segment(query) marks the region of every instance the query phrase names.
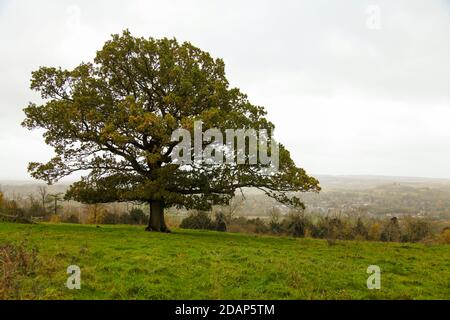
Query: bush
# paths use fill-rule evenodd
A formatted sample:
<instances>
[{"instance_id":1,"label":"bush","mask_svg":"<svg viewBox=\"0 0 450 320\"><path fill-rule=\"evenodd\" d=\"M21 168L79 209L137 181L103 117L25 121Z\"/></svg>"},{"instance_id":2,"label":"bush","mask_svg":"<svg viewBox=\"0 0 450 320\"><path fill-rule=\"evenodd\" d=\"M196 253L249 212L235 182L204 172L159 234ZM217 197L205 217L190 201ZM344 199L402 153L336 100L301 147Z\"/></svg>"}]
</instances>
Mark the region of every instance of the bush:
<instances>
[{"instance_id":1,"label":"bush","mask_svg":"<svg viewBox=\"0 0 450 320\"><path fill-rule=\"evenodd\" d=\"M49 221L52 223L60 223L61 221L61 217L58 215L51 215Z\"/></svg>"},{"instance_id":2,"label":"bush","mask_svg":"<svg viewBox=\"0 0 450 320\"><path fill-rule=\"evenodd\" d=\"M354 239L363 240L368 238L369 233L361 218L358 218L358 219L355 226L352 229L352 235Z\"/></svg>"},{"instance_id":3,"label":"bush","mask_svg":"<svg viewBox=\"0 0 450 320\"><path fill-rule=\"evenodd\" d=\"M70 214L62 217L61 222L77 224L80 223L78 216L75 214Z\"/></svg>"},{"instance_id":4,"label":"bush","mask_svg":"<svg viewBox=\"0 0 450 320\"><path fill-rule=\"evenodd\" d=\"M359 218L355 221L350 218L334 215L315 219L310 215L306 215L304 211L291 211L284 219L280 218L281 213L276 208L271 210L269 220L259 218L249 219L245 217L236 217L231 219L230 223L225 223L225 215L221 212L217 212L213 221L210 213L202 211L192 213L181 222L180 228L213 230L246 233L289 235L296 237L308 237L326 239L329 245L335 244L337 240L362 240L400 242L400 241L411 242L438 241L442 243L450 243L450 228L444 229L437 239L433 235L431 222L425 220L408 218L400 224L398 219L394 217L385 221L377 219Z\"/></svg>"},{"instance_id":5,"label":"bush","mask_svg":"<svg viewBox=\"0 0 450 320\"><path fill-rule=\"evenodd\" d=\"M103 215L98 216L97 219L97 223L100 224L116 224L120 222L120 220L119 216L110 212L106 210L106 211L101 214Z\"/></svg>"},{"instance_id":6,"label":"bush","mask_svg":"<svg viewBox=\"0 0 450 320\"><path fill-rule=\"evenodd\" d=\"M393 217L386 223L385 224L382 231L380 236L380 240L388 242L399 242L402 238L402 236L397 217Z\"/></svg>"},{"instance_id":7,"label":"bush","mask_svg":"<svg viewBox=\"0 0 450 320\"><path fill-rule=\"evenodd\" d=\"M279 209L275 208L273 208L270 212L269 229L271 233L278 234L282 233L283 229L282 225L280 221L280 216L281 214Z\"/></svg>"},{"instance_id":8,"label":"bush","mask_svg":"<svg viewBox=\"0 0 450 320\"><path fill-rule=\"evenodd\" d=\"M121 223L125 224L142 225L146 223L148 218L142 209L138 208L132 208L129 213L126 213L121 215L117 217L118 222Z\"/></svg>"},{"instance_id":9,"label":"bush","mask_svg":"<svg viewBox=\"0 0 450 320\"><path fill-rule=\"evenodd\" d=\"M190 214L189 215L189 216L182 220L181 225L180 223L180 228L189 229L199 229L212 230L216 230L216 226L215 225L211 219L208 212L204 211L197 211Z\"/></svg>"},{"instance_id":10,"label":"bush","mask_svg":"<svg viewBox=\"0 0 450 320\"><path fill-rule=\"evenodd\" d=\"M43 211L42 206L41 204L35 201L34 201L30 204L29 208L26 209L26 212L27 216L39 217L43 217L45 216L45 212Z\"/></svg>"},{"instance_id":11,"label":"bush","mask_svg":"<svg viewBox=\"0 0 450 320\"><path fill-rule=\"evenodd\" d=\"M110 213L103 204L91 204L86 207L87 209L87 223L90 224L114 224L118 223L119 219L117 215Z\"/></svg>"},{"instance_id":12,"label":"bush","mask_svg":"<svg viewBox=\"0 0 450 320\"><path fill-rule=\"evenodd\" d=\"M200 229L209 230L222 231L223 232L227 230L227 226L225 221L226 219L225 214L218 212L215 215L215 220L213 221L210 217L209 212L203 211L198 211L192 213L187 217L183 219L180 225L180 228L189 229Z\"/></svg>"},{"instance_id":13,"label":"bush","mask_svg":"<svg viewBox=\"0 0 450 320\"><path fill-rule=\"evenodd\" d=\"M249 220L249 224L253 225L254 227L254 231L257 233L266 233L270 230L265 222L265 221L259 218L257 218Z\"/></svg>"},{"instance_id":14,"label":"bush","mask_svg":"<svg viewBox=\"0 0 450 320\"><path fill-rule=\"evenodd\" d=\"M403 234L402 241L407 242L417 242L429 237L432 235L430 223L424 220L415 219L411 218L407 218L405 221L405 225Z\"/></svg>"},{"instance_id":15,"label":"bush","mask_svg":"<svg viewBox=\"0 0 450 320\"><path fill-rule=\"evenodd\" d=\"M216 230L218 231L225 232L227 229L226 221L226 217L224 213L220 212L217 212L215 216L215 220Z\"/></svg>"},{"instance_id":16,"label":"bush","mask_svg":"<svg viewBox=\"0 0 450 320\"><path fill-rule=\"evenodd\" d=\"M441 235L440 233L440 242L446 244L450 244L450 228L445 228L442 231Z\"/></svg>"},{"instance_id":17,"label":"bush","mask_svg":"<svg viewBox=\"0 0 450 320\"><path fill-rule=\"evenodd\" d=\"M368 231L368 239L374 241L378 241L380 240L381 232L381 225L377 222L373 222L375 223L372 223Z\"/></svg>"},{"instance_id":18,"label":"bush","mask_svg":"<svg viewBox=\"0 0 450 320\"><path fill-rule=\"evenodd\" d=\"M316 225L312 227L312 233L313 237L320 238L332 239L343 238L342 235L343 224L340 218L336 217L333 218L329 217L321 218Z\"/></svg>"},{"instance_id":19,"label":"bush","mask_svg":"<svg viewBox=\"0 0 450 320\"><path fill-rule=\"evenodd\" d=\"M238 217L232 219L230 224L228 228L229 231L233 232L256 233L262 234L269 233L269 228L265 222L265 221L260 218L248 219L244 217Z\"/></svg>"},{"instance_id":20,"label":"bush","mask_svg":"<svg viewBox=\"0 0 450 320\"><path fill-rule=\"evenodd\" d=\"M19 286L18 282L18 278L23 275L27 276L33 273L38 262L37 257L37 248L28 248L25 242L22 242L18 244L10 243L0 244L0 299L13 298L19 298L12 296L18 293Z\"/></svg>"},{"instance_id":21,"label":"bush","mask_svg":"<svg viewBox=\"0 0 450 320\"><path fill-rule=\"evenodd\" d=\"M294 211L290 213L289 213L288 217L283 221L284 229L291 235L295 237L304 237L306 232L308 228L310 228L312 223L310 221L305 215L306 214L302 211Z\"/></svg>"},{"instance_id":22,"label":"bush","mask_svg":"<svg viewBox=\"0 0 450 320\"><path fill-rule=\"evenodd\" d=\"M147 217L142 209L137 208L133 208L129 213L127 216L128 220L127 223L132 224L136 224L140 225L144 224L147 219Z\"/></svg>"}]
</instances>

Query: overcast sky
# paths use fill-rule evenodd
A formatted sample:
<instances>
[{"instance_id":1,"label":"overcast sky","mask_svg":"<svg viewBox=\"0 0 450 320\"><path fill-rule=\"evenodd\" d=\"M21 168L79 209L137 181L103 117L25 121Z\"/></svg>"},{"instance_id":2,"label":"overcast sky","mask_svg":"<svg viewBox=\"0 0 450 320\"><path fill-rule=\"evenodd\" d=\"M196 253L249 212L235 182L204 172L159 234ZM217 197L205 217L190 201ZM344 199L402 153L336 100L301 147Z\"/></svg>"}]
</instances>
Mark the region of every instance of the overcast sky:
<instances>
[{"instance_id":1,"label":"overcast sky","mask_svg":"<svg viewBox=\"0 0 450 320\"><path fill-rule=\"evenodd\" d=\"M29 89L30 73L40 66L59 66L70 69L83 61L90 61L112 33L119 33L127 27L135 36L174 37L181 41L187 40L216 57L224 58L229 82L247 93L252 103L265 106L269 113L269 118L276 126L276 136L290 151L297 164L313 174L360 174L450 178L450 1L397 0L293 1L192 1L188 0L168 1L43 1L0 0L0 179L28 179L26 168L28 161L47 161L53 153L44 143L40 132L29 132L19 125L24 116L22 110L29 101L39 101L37 94Z\"/></svg>"}]
</instances>

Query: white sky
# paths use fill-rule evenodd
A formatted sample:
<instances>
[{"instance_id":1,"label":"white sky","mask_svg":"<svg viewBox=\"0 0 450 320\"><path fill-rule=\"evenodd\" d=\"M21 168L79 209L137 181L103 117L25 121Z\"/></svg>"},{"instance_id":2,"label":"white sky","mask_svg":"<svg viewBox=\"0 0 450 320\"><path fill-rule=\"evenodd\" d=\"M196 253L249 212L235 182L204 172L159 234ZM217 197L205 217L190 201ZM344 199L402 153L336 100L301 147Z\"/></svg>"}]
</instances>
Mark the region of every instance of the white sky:
<instances>
[{"instance_id":1,"label":"white sky","mask_svg":"<svg viewBox=\"0 0 450 320\"><path fill-rule=\"evenodd\" d=\"M254 104L266 106L270 118L276 125L278 139L287 146L298 165L315 174L362 174L450 178L450 1L397 0L373 1L356 0L336 1L311 0L307 1L228 1L166 1L41 1L0 0L0 179L27 179L26 165L30 161L47 161L52 154L38 132L29 132L19 126L23 116L22 109L30 101L38 101L38 95L29 89L30 73L40 66L61 66L66 69L92 59L111 33L119 33L127 27L135 36L174 37L181 41L188 41L225 61L228 78L233 86L241 88ZM368 11L369 5L376 5L380 10L379 29L374 29L378 22Z\"/></svg>"}]
</instances>

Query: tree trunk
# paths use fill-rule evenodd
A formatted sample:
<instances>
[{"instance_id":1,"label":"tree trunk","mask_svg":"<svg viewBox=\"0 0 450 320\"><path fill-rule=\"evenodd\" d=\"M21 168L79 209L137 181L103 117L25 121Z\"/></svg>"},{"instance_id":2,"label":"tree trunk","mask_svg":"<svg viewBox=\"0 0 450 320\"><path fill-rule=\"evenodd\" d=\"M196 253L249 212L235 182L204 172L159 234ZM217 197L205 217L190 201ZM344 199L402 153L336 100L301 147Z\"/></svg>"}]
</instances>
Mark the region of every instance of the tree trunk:
<instances>
[{"instance_id":1,"label":"tree trunk","mask_svg":"<svg viewBox=\"0 0 450 320\"><path fill-rule=\"evenodd\" d=\"M148 231L165 232L170 232L165 223L164 216L164 202L162 201L152 201L149 203L150 207L150 213L149 222L147 228L144 230Z\"/></svg>"}]
</instances>

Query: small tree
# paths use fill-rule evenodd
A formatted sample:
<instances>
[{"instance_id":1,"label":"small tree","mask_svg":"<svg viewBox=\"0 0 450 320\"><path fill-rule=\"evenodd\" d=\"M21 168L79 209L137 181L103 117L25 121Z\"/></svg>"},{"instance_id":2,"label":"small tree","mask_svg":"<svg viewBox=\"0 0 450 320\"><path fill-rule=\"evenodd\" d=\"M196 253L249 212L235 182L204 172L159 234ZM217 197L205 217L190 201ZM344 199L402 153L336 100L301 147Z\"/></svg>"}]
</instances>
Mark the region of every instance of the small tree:
<instances>
[{"instance_id":1,"label":"small tree","mask_svg":"<svg viewBox=\"0 0 450 320\"><path fill-rule=\"evenodd\" d=\"M270 210L269 215L269 219L270 217L269 223L269 227L272 233L279 233L282 231L282 227L280 219L281 213L279 209L274 207Z\"/></svg>"},{"instance_id":2,"label":"small tree","mask_svg":"<svg viewBox=\"0 0 450 320\"><path fill-rule=\"evenodd\" d=\"M218 231L225 232L227 229L226 218L224 213L220 212L216 212L215 216L215 220L216 230Z\"/></svg>"},{"instance_id":3,"label":"small tree","mask_svg":"<svg viewBox=\"0 0 450 320\"><path fill-rule=\"evenodd\" d=\"M138 208L134 208L132 209L131 209L128 215L128 217L129 221L127 223L135 224L139 224L140 225L144 223L144 219L146 219L146 216L143 210Z\"/></svg>"},{"instance_id":4,"label":"small tree","mask_svg":"<svg viewBox=\"0 0 450 320\"><path fill-rule=\"evenodd\" d=\"M289 233L295 237L304 237L307 229L311 227L311 222L308 218L303 210L294 210L296 211L291 211L284 222L286 225L286 229Z\"/></svg>"},{"instance_id":5,"label":"small tree","mask_svg":"<svg viewBox=\"0 0 450 320\"><path fill-rule=\"evenodd\" d=\"M105 219L108 215L108 212L104 205L100 204L91 204L87 206L87 222L91 224L99 224L103 223Z\"/></svg>"},{"instance_id":6,"label":"small tree","mask_svg":"<svg viewBox=\"0 0 450 320\"><path fill-rule=\"evenodd\" d=\"M46 214L46 210L47 204L53 199L49 199L49 195L48 190L46 186L39 186L38 189L39 199L40 199L43 216L44 215Z\"/></svg>"},{"instance_id":7,"label":"small tree","mask_svg":"<svg viewBox=\"0 0 450 320\"><path fill-rule=\"evenodd\" d=\"M405 225L404 229L403 240L407 242L417 242L422 240L432 235L431 225L428 221L420 219L415 219L411 217L407 217L404 222Z\"/></svg>"},{"instance_id":8,"label":"small tree","mask_svg":"<svg viewBox=\"0 0 450 320\"><path fill-rule=\"evenodd\" d=\"M35 196L33 193L29 193L27 197L28 198L27 209L27 216L31 217L34 216L42 216L43 214L43 212L40 204L38 198L37 200Z\"/></svg>"},{"instance_id":9,"label":"small tree","mask_svg":"<svg viewBox=\"0 0 450 320\"><path fill-rule=\"evenodd\" d=\"M398 242L400 241L402 237L401 230L398 221L397 217L393 217L385 224L382 232L381 233L380 239L383 241L394 242Z\"/></svg>"},{"instance_id":10,"label":"small tree","mask_svg":"<svg viewBox=\"0 0 450 320\"><path fill-rule=\"evenodd\" d=\"M373 241L377 241L380 240L381 230L381 226L379 222L375 221L373 222L372 222L368 231L368 239Z\"/></svg>"},{"instance_id":11,"label":"small tree","mask_svg":"<svg viewBox=\"0 0 450 320\"><path fill-rule=\"evenodd\" d=\"M352 232L354 237L358 239L358 238L367 239L369 235L369 232L367 228L364 224L361 218L359 217L357 220L356 224L353 228Z\"/></svg>"},{"instance_id":12,"label":"small tree","mask_svg":"<svg viewBox=\"0 0 450 320\"><path fill-rule=\"evenodd\" d=\"M243 195L237 195L232 198L227 206L221 206L219 209L219 213L221 213L224 215L224 219L225 223L230 224L235 217L240 208L243 206L245 199Z\"/></svg>"},{"instance_id":13,"label":"small tree","mask_svg":"<svg viewBox=\"0 0 450 320\"><path fill-rule=\"evenodd\" d=\"M58 214L58 210L62 207L59 204L59 202L63 201L63 194L61 193L57 193L55 194L50 194L47 196L49 200L51 210L54 215L56 215Z\"/></svg>"},{"instance_id":14,"label":"small tree","mask_svg":"<svg viewBox=\"0 0 450 320\"><path fill-rule=\"evenodd\" d=\"M0 209L3 209L5 204L5 201L3 193L0 191Z\"/></svg>"}]
</instances>

